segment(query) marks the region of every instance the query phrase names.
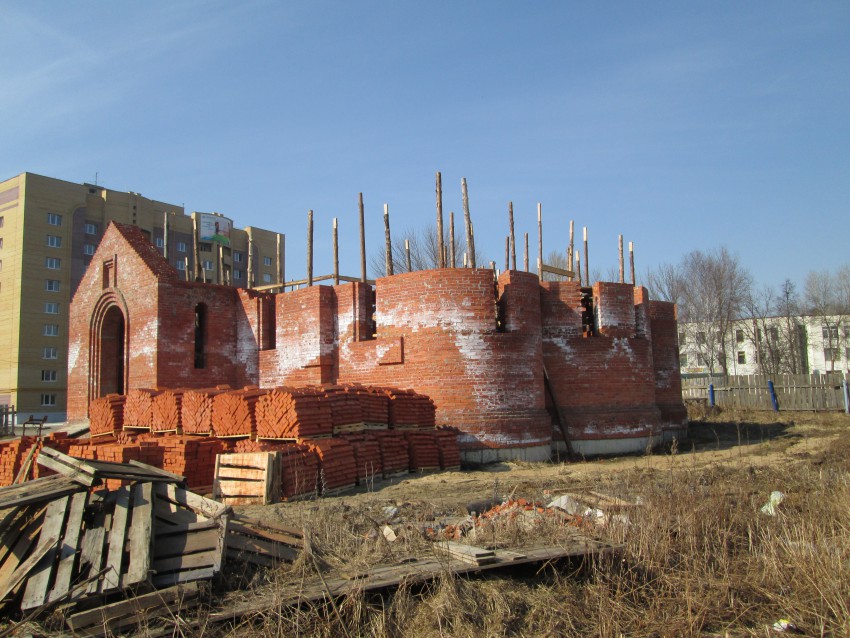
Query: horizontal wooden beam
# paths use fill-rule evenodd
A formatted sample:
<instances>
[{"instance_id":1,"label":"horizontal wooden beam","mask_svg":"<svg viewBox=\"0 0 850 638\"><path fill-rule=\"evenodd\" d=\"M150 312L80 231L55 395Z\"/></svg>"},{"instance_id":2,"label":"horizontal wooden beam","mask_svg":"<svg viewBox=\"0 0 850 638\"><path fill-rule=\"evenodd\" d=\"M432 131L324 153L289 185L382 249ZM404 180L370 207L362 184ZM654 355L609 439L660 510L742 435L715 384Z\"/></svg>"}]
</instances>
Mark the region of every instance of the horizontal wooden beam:
<instances>
[{"instance_id":1,"label":"horizontal wooden beam","mask_svg":"<svg viewBox=\"0 0 850 638\"><path fill-rule=\"evenodd\" d=\"M574 271L570 270L563 269L548 265L544 264L542 266L542 271L561 276L566 277L574 277L575 275Z\"/></svg>"}]
</instances>

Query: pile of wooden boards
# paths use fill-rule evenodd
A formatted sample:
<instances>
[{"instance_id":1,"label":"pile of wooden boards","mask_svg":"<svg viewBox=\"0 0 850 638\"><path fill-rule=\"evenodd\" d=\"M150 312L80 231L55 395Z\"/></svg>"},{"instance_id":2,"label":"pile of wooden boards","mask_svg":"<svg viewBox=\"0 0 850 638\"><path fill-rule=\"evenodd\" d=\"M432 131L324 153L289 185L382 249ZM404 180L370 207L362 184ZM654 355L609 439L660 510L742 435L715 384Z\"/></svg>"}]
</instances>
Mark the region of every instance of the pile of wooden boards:
<instances>
[{"instance_id":1,"label":"pile of wooden boards","mask_svg":"<svg viewBox=\"0 0 850 638\"><path fill-rule=\"evenodd\" d=\"M55 474L0 489L0 607L16 603L23 612L37 616L62 603L69 628L77 635L111 635L154 617L187 609L198 602L200 581L206 581L219 571L226 556L244 563L267 566L282 560L295 560L304 541L299 531L231 516L230 507L186 490L183 478L133 460L123 463L78 459L43 446L37 457L38 463ZM97 487L110 480L121 486L112 490ZM110 603L91 609L92 604Z\"/></svg>"}]
</instances>

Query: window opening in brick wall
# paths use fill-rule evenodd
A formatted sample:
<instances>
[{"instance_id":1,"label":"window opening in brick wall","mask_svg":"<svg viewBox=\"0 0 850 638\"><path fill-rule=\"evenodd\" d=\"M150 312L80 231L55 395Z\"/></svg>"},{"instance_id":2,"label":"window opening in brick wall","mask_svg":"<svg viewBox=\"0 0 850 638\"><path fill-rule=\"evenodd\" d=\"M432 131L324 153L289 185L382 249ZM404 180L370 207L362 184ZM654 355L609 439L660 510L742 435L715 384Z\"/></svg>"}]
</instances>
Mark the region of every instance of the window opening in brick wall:
<instances>
[{"instance_id":1,"label":"window opening in brick wall","mask_svg":"<svg viewBox=\"0 0 850 638\"><path fill-rule=\"evenodd\" d=\"M205 368L205 352L207 321L207 309L205 304L198 304L195 308L194 335L194 367L197 369Z\"/></svg>"},{"instance_id":2,"label":"window opening in brick wall","mask_svg":"<svg viewBox=\"0 0 850 638\"><path fill-rule=\"evenodd\" d=\"M738 364L746 364L746 353L743 351L737 351L737 360Z\"/></svg>"}]
</instances>

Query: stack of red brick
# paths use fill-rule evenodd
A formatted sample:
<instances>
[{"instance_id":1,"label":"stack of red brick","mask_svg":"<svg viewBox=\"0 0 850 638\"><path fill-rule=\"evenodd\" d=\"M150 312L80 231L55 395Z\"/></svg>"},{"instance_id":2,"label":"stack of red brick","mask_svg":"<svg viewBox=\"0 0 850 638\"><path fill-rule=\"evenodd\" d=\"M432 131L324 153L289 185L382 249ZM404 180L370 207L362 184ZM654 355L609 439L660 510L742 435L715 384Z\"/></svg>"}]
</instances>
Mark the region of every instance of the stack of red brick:
<instances>
[{"instance_id":1,"label":"stack of red brick","mask_svg":"<svg viewBox=\"0 0 850 638\"><path fill-rule=\"evenodd\" d=\"M432 428L436 427L435 406L432 400L425 395L419 394L412 390L386 389L385 391L389 400L389 425L394 428Z\"/></svg>"}]
</instances>

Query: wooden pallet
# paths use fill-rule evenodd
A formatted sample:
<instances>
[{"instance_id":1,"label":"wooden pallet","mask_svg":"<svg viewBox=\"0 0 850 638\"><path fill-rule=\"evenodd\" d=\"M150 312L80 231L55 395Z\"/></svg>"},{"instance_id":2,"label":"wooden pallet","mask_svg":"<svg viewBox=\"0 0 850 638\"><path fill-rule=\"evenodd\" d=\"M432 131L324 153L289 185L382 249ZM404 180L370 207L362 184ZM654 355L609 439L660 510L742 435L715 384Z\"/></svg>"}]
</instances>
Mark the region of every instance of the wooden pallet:
<instances>
[{"instance_id":1,"label":"wooden pallet","mask_svg":"<svg viewBox=\"0 0 850 638\"><path fill-rule=\"evenodd\" d=\"M227 522L226 549L228 559L240 562L246 562L265 567L276 565L280 561L292 562L297 559L303 546L303 534L297 530L242 516L233 515Z\"/></svg>"},{"instance_id":2,"label":"wooden pallet","mask_svg":"<svg viewBox=\"0 0 850 638\"><path fill-rule=\"evenodd\" d=\"M278 502L280 498L281 479L280 466L280 454L276 452L257 452L251 453L219 454L216 459L213 488L213 498L229 505L242 504L268 504Z\"/></svg>"}]
</instances>

